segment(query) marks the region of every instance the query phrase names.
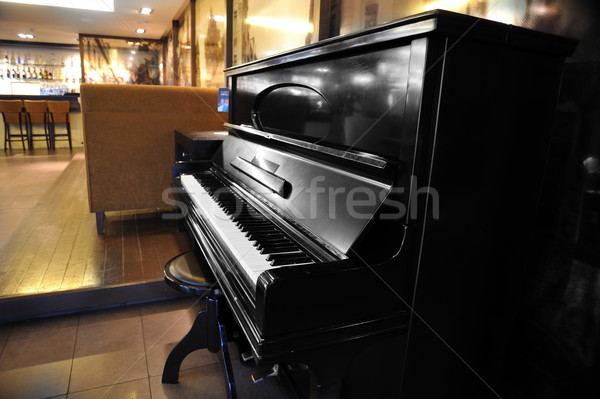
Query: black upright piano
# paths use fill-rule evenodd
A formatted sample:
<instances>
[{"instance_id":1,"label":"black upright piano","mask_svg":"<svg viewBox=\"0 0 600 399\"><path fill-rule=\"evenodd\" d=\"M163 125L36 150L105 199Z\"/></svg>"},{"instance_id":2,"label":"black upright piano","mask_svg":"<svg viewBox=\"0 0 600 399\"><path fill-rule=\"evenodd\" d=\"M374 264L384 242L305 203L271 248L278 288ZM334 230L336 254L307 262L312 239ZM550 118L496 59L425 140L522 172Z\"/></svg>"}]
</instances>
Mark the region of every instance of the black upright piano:
<instances>
[{"instance_id":1,"label":"black upright piano","mask_svg":"<svg viewBox=\"0 0 600 399\"><path fill-rule=\"evenodd\" d=\"M310 388L298 390L307 397L495 398L506 394L506 359L512 335L519 333L514 319L519 307L548 149L564 59L573 52L576 41L449 12L436 10L228 69L224 72L231 92L228 136L210 161L178 175L175 183L183 189L187 227L220 284L230 311L258 365L276 365L292 374L303 370L309 373Z\"/></svg>"}]
</instances>

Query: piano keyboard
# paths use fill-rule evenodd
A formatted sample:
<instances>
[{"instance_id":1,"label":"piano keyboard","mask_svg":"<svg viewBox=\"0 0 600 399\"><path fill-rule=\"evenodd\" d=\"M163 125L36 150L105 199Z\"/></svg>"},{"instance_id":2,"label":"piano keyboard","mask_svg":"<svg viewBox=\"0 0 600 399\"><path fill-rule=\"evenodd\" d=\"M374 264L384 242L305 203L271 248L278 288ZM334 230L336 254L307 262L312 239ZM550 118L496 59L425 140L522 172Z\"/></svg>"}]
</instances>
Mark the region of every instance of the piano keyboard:
<instances>
[{"instance_id":1,"label":"piano keyboard","mask_svg":"<svg viewBox=\"0 0 600 399\"><path fill-rule=\"evenodd\" d=\"M264 271L276 267L309 264L316 262L310 256L287 235L246 201L209 172L192 175L181 175L181 183L197 208L219 237L227 246L244 271L255 284L260 274Z\"/></svg>"}]
</instances>

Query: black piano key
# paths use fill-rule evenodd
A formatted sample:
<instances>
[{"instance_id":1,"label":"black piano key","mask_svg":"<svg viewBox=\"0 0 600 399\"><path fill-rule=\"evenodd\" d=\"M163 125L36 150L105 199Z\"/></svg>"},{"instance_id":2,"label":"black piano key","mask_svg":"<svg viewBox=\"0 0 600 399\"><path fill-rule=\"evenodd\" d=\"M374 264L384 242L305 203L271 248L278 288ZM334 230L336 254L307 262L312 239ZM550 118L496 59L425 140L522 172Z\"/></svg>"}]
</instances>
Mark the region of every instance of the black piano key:
<instances>
[{"instance_id":1,"label":"black piano key","mask_svg":"<svg viewBox=\"0 0 600 399\"><path fill-rule=\"evenodd\" d=\"M243 232L247 232L251 234L257 233L255 234L261 233L265 234L266 233L275 233L279 232L279 230L275 228L271 225L272 226L243 226L240 230Z\"/></svg>"},{"instance_id":2,"label":"black piano key","mask_svg":"<svg viewBox=\"0 0 600 399\"><path fill-rule=\"evenodd\" d=\"M272 239L265 241L261 240L254 243L254 245L259 250L263 248L275 245L289 245L294 243L293 241L286 237L284 238L280 238Z\"/></svg>"},{"instance_id":3,"label":"black piano key","mask_svg":"<svg viewBox=\"0 0 600 399\"><path fill-rule=\"evenodd\" d=\"M270 241L260 242L258 246L257 247L259 250L264 249L277 248L288 247L298 249L300 248L293 242L289 240L279 240L277 241Z\"/></svg>"},{"instance_id":4,"label":"black piano key","mask_svg":"<svg viewBox=\"0 0 600 399\"><path fill-rule=\"evenodd\" d=\"M266 260L269 262L275 261L294 260L301 259L299 260L306 259L310 259L306 254L302 253L297 253L287 254L283 253L285 254L271 254L266 257Z\"/></svg>"},{"instance_id":5,"label":"black piano key","mask_svg":"<svg viewBox=\"0 0 600 399\"><path fill-rule=\"evenodd\" d=\"M279 232L275 233L271 233L263 234L256 233L254 234L246 233L246 237L250 238L254 241L256 241L260 243L263 242L267 242L270 240L277 239L288 238L287 236Z\"/></svg>"},{"instance_id":6,"label":"black piano key","mask_svg":"<svg viewBox=\"0 0 600 399\"><path fill-rule=\"evenodd\" d=\"M250 220L244 219L233 218L233 220L237 222L235 223L239 226L273 226L273 224L267 220L251 219Z\"/></svg>"},{"instance_id":7,"label":"black piano key","mask_svg":"<svg viewBox=\"0 0 600 399\"><path fill-rule=\"evenodd\" d=\"M307 264L314 263L310 258L306 256L302 257L303 256L288 257L284 256L287 254L272 254L267 256L267 260L271 263L272 266L281 266L290 265ZM271 259L269 260L269 256Z\"/></svg>"},{"instance_id":8,"label":"black piano key","mask_svg":"<svg viewBox=\"0 0 600 399\"><path fill-rule=\"evenodd\" d=\"M305 255L302 251L298 249L298 247L294 245L295 246L283 246L279 247L275 246L261 249L260 252L262 254L290 254Z\"/></svg>"}]
</instances>

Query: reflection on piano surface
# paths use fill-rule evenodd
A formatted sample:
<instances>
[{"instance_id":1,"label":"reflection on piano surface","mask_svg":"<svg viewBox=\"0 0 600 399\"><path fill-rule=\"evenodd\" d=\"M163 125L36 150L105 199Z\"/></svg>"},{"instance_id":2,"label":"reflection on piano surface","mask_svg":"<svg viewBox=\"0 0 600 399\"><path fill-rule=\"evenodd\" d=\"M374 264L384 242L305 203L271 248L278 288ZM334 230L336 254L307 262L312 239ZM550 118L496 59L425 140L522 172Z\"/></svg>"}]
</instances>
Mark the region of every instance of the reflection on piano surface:
<instances>
[{"instance_id":1,"label":"reflection on piano surface","mask_svg":"<svg viewBox=\"0 0 600 399\"><path fill-rule=\"evenodd\" d=\"M447 12L433 11L363 32L325 41L281 55L225 70L231 93L229 135L212 160L176 177L176 184L184 188L180 204L189 230L218 280L229 308L258 364L280 364L294 382L297 370L309 370L313 383L305 390L294 384L306 397L496 397L505 393L503 362L515 327L514 321L544 166L551 121L564 57L574 50L574 41Z\"/></svg>"}]
</instances>

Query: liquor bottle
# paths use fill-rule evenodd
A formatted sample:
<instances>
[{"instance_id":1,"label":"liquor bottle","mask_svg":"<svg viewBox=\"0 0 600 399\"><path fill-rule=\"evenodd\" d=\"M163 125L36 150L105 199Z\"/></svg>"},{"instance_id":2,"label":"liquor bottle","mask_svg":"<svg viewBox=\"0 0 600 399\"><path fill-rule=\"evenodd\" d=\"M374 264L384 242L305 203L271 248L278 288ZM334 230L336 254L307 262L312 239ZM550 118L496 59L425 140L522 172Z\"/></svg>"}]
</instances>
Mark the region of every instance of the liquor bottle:
<instances>
[{"instance_id":1,"label":"liquor bottle","mask_svg":"<svg viewBox=\"0 0 600 399\"><path fill-rule=\"evenodd\" d=\"M50 69L48 73L48 80L53 80L53 78L52 69Z\"/></svg>"},{"instance_id":2,"label":"liquor bottle","mask_svg":"<svg viewBox=\"0 0 600 399\"><path fill-rule=\"evenodd\" d=\"M43 75L43 79L48 79L48 72L47 68L44 68Z\"/></svg>"},{"instance_id":3,"label":"liquor bottle","mask_svg":"<svg viewBox=\"0 0 600 399\"><path fill-rule=\"evenodd\" d=\"M26 79L30 80L32 78L31 73L31 71L29 67L28 66L26 73Z\"/></svg>"},{"instance_id":4,"label":"liquor bottle","mask_svg":"<svg viewBox=\"0 0 600 399\"><path fill-rule=\"evenodd\" d=\"M15 51L11 52L11 57L10 62L13 66L15 63L14 52Z\"/></svg>"},{"instance_id":5,"label":"liquor bottle","mask_svg":"<svg viewBox=\"0 0 600 399\"><path fill-rule=\"evenodd\" d=\"M59 70L59 81L63 81L64 79L63 69L61 67Z\"/></svg>"},{"instance_id":6,"label":"liquor bottle","mask_svg":"<svg viewBox=\"0 0 600 399\"><path fill-rule=\"evenodd\" d=\"M20 55L20 53L18 53L17 58L17 64L18 64L20 65L22 61Z\"/></svg>"},{"instance_id":7,"label":"liquor bottle","mask_svg":"<svg viewBox=\"0 0 600 399\"><path fill-rule=\"evenodd\" d=\"M35 67L33 69L32 75L32 79L37 80L38 78L38 76L36 72Z\"/></svg>"},{"instance_id":8,"label":"liquor bottle","mask_svg":"<svg viewBox=\"0 0 600 399\"><path fill-rule=\"evenodd\" d=\"M4 72L3 68L0 68L0 79L3 80L4 78Z\"/></svg>"},{"instance_id":9,"label":"liquor bottle","mask_svg":"<svg viewBox=\"0 0 600 399\"><path fill-rule=\"evenodd\" d=\"M8 53L6 49L5 52L3 63L4 62L6 64L10 63L9 62Z\"/></svg>"},{"instance_id":10,"label":"liquor bottle","mask_svg":"<svg viewBox=\"0 0 600 399\"><path fill-rule=\"evenodd\" d=\"M13 67L11 71L11 75L12 79L16 79L17 74L15 68Z\"/></svg>"}]
</instances>

